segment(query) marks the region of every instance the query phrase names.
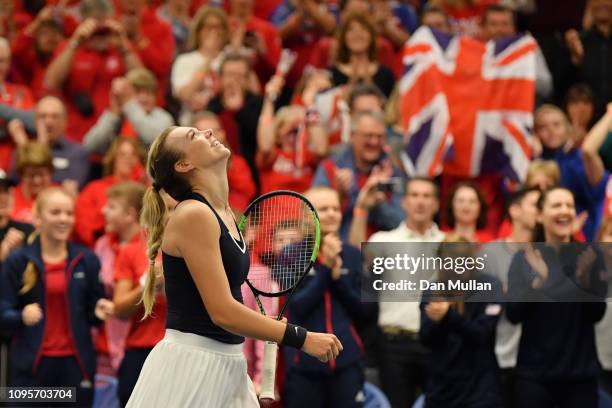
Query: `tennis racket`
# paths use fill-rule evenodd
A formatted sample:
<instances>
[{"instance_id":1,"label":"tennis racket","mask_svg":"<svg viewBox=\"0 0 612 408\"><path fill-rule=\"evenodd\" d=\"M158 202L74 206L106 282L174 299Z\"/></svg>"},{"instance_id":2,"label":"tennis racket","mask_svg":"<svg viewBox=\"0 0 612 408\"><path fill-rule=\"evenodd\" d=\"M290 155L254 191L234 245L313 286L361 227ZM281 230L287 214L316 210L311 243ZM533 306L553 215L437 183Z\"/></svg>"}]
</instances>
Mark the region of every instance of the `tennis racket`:
<instances>
[{"instance_id":1,"label":"tennis racket","mask_svg":"<svg viewBox=\"0 0 612 408\"><path fill-rule=\"evenodd\" d=\"M246 281L253 293L261 313L266 316L260 297L276 297L288 295L276 318L281 321L292 294L316 261L320 242L320 228L318 216L314 207L305 197L292 191L279 190L260 196L249 205L239 223L239 228L249 246L250 256L250 268ZM275 399L274 387L278 346L273 342L266 342L264 350L260 399Z\"/></svg>"}]
</instances>

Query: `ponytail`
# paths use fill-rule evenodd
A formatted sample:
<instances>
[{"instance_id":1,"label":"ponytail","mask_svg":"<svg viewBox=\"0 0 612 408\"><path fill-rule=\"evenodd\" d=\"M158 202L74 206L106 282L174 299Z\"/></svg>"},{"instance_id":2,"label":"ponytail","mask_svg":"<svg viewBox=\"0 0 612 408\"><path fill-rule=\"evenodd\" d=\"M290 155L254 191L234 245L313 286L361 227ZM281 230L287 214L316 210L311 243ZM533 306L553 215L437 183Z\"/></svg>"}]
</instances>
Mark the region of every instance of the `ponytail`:
<instances>
[{"instance_id":1,"label":"ponytail","mask_svg":"<svg viewBox=\"0 0 612 408\"><path fill-rule=\"evenodd\" d=\"M147 171L154 184L149 187L144 195L140 221L147 234L147 256L149 260L149 269L142 298L145 310L143 319L150 315L155 301L155 260L162 242L165 226L166 206L160 192L163 188L164 193L177 200L192 188L186 178L176 172L174 166L184 156L182 151L165 145L166 138L176 128L172 126L163 130L150 146L147 163Z\"/></svg>"},{"instance_id":2,"label":"ponytail","mask_svg":"<svg viewBox=\"0 0 612 408\"><path fill-rule=\"evenodd\" d=\"M164 220L166 209L165 204L159 190L155 187L149 187L146 192L143 199L143 206L141 216L141 223L147 232L147 256L149 260L149 268L142 297L142 301L144 305L145 311L143 319L151 315L153 306L155 301L155 278L156 280L155 262L162 240L165 225Z\"/></svg>"}]
</instances>

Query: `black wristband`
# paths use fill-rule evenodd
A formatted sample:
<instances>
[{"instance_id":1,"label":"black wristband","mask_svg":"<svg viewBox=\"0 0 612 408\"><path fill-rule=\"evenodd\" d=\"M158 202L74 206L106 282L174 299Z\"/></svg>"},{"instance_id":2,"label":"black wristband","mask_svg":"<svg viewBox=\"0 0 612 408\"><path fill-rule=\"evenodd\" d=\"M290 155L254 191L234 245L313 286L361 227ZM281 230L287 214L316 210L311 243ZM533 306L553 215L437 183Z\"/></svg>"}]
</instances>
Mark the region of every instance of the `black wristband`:
<instances>
[{"instance_id":1,"label":"black wristband","mask_svg":"<svg viewBox=\"0 0 612 408\"><path fill-rule=\"evenodd\" d=\"M292 347L297 349L301 349L306 339L307 330L302 327L287 323L286 328L281 344L287 346Z\"/></svg>"}]
</instances>

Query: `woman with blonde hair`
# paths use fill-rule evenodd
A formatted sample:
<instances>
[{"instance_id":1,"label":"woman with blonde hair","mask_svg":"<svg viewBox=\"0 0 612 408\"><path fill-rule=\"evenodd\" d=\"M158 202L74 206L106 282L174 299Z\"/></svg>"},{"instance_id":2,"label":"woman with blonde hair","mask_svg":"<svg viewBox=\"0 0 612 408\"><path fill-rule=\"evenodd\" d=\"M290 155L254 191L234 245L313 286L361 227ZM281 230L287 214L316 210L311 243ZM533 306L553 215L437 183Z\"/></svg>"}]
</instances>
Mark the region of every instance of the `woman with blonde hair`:
<instances>
[{"instance_id":1,"label":"woman with blonde hair","mask_svg":"<svg viewBox=\"0 0 612 408\"><path fill-rule=\"evenodd\" d=\"M605 169L601 158L593 143L588 143L593 137L592 131L598 131L598 126L594 127L587 135L582 146L575 146L572 141L572 129L568 119L564 112L556 106L548 104L544 104L536 111L534 119L534 133L542 147L539 159L554 160L560 168L560 185L571 190L574 194L577 213L585 211L588 215L583 230L586 239L590 241L594 238L601 216L601 206L605 197L605 189L609 174Z\"/></svg>"},{"instance_id":2,"label":"woman with blonde hair","mask_svg":"<svg viewBox=\"0 0 612 408\"><path fill-rule=\"evenodd\" d=\"M198 10L192 20L187 43L187 49L192 50L178 56L172 66L171 81L172 94L182 103L182 111L178 123L185 124L191 123L191 113L204 109L217 90L217 76L223 57L223 49L229 44L230 34L227 16L223 10L219 8L204 6Z\"/></svg>"},{"instance_id":3,"label":"woman with blonde hair","mask_svg":"<svg viewBox=\"0 0 612 408\"><path fill-rule=\"evenodd\" d=\"M243 351L244 336L300 348L324 362L336 357L343 347L333 334L308 332L297 326L263 316L242 304L241 287L249 270L249 256L244 239L238 228L228 201L227 162L231 152L215 138L211 130L202 131L188 127L171 127L161 133L151 147L146 167L154 183L145 194L142 218L148 237L147 254L150 264L143 296L146 317L152 312L155 294L155 260L161 248L167 307L166 333L164 339L155 346L147 358L127 406L138 407L196 406L201 407L259 407L253 384L247 374L247 366ZM162 190L179 202L167 224L162 223L166 208L160 194Z\"/></svg>"},{"instance_id":4,"label":"woman with blonde hair","mask_svg":"<svg viewBox=\"0 0 612 408\"><path fill-rule=\"evenodd\" d=\"M525 182L525 187L537 187L542 191L544 191L555 186L559 185L561 176L559 167L555 161L549 160L544 160L536 159L531 162L528 167Z\"/></svg>"},{"instance_id":5,"label":"woman with blonde hair","mask_svg":"<svg viewBox=\"0 0 612 408\"><path fill-rule=\"evenodd\" d=\"M273 190L286 189L301 192L310 187L318 162L327 154L327 136L318 125L318 121L311 116L307 115L307 110L301 106L287 106L280 109L275 116L274 109L274 96L280 94L283 84L282 77L274 76L265 87L265 96L261 114L258 121L257 136L258 147L255 160L259 172L262 194Z\"/></svg>"},{"instance_id":6,"label":"woman with blonde hair","mask_svg":"<svg viewBox=\"0 0 612 408\"><path fill-rule=\"evenodd\" d=\"M113 313L113 302L103 298L103 288L99 279L100 263L94 253L68 240L74 226L74 198L62 188L52 187L41 192L37 197L35 205L35 222L37 235L25 246L12 253L5 261L0 279L0 328L12 331L14 335L12 353L12 387L76 387L76 402L82 406L91 406L93 398L94 375L96 371L96 357L90 327L98 325Z\"/></svg>"}]
</instances>

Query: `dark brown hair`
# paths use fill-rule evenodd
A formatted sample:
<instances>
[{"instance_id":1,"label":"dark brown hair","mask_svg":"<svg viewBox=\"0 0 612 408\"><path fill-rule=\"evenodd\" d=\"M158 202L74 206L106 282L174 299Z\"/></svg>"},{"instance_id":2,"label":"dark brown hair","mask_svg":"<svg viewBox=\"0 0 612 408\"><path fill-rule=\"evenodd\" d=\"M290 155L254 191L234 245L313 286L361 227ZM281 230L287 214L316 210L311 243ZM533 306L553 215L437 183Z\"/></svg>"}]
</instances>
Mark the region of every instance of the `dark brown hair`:
<instances>
[{"instance_id":1,"label":"dark brown hair","mask_svg":"<svg viewBox=\"0 0 612 408\"><path fill-rule=\"evenodd\" d=\"M368 48L368 57L370 61L377 61L377 35L376 28L368 17L368 16L358 12L352 12L343 17L336 36L338 47L336 57L336 61L340 63L347 63L350 58L351 52L348 47L346 41L346 34L351 23L356 22L363 26L369 33L371 38L370 46Z\"/></svg>"},{"instance_id":2,"label":"dark brown hair","mask_svg":"<svg viewBox=\"0 0 612 408\"><path fill-rule=\"evenodd\" d=\"M500 4L492 4L487 7L483 13L482 18L482 25L485 26L489 14L494 13L507 13L511 15L513 23L516 27L516 20L514 11L510 8L504 5Z\"/></svg>"},{"instance_id":3,"label":"dark brown hair","mask_svg":"<svg viewBox=\"0 0 612 408\"><path fill-rule=\"evenodd\" d=\"M406 187L405 194L409 193L410 184L414 182L424 182L428 183L432 186L434 190L434 194L435 198L439 200L439 190L438 186L434 181L434 180L428 177L424 176L414 176L409 179L406 183Z\"/></svg>"},{"instance_id":4,"label":"dark brown hair","mask_svg":"<svg viewBox=\"0 0 612 408\"><path fill-rule=\"evenodd\" d=\"M473 184L469 182L459 182L454 185L448 197L445 208L446 222L449 227L454 228L456 222L453 209L453 200L459 189L464 188L472 189L476 193L480 206L480 211L476 223L476 229L478 230L483 229L486 225L488 206L484 197L479 189Z\"/></svg>"},{"instance_id":5,"label":"dark brown hair","mask_svg":"<svg viewBox=\"0 0 612 408\"><path fill-rule=\"evenodd\" d=\"M550 193L557 190L564 190L569 192L575 200L574 195L572 191L564 187L556 186L542 192L537 202L537 207L539 212L542 211L547 198ZM532 242L546 242L544 228L542 224L538 222L534 228ZM570 236L570 241L574 240L573 236L574 235Z\"/></svg>"}]
</instances>

